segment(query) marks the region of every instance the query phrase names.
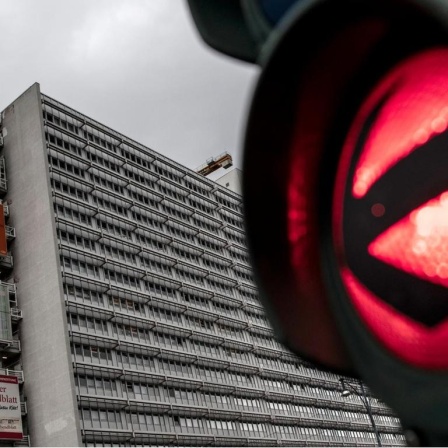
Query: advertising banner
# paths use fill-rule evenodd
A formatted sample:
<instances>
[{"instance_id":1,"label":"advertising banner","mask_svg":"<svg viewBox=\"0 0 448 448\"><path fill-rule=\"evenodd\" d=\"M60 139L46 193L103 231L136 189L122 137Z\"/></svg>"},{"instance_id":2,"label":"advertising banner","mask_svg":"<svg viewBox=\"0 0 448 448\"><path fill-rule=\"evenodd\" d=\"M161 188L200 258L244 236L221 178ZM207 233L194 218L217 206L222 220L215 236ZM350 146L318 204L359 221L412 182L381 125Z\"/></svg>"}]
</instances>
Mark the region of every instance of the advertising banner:
<instances>
[{"instance_id":1,"label":"advertising banner","mask_svg":"<svg viewBox=\"0 0 448 448\"><path fill-rule=\"evenodd\" d=\"M7 247L6 227L5 223L4 210L3 204L0 204L0 255L6 256L8 254Z\"/></svg>"},{"instance_id":2,"label":"advertising banner","mask_svg":"<svg viewBox=\"0 0 448 448\"><path fill-rule=\"evenodd\" d=\"M21 415L21 409L18 377L12 376L0 375L0 440L5 439L21 440L23 437L23 433Z\"/></svg>"}]
</instances>

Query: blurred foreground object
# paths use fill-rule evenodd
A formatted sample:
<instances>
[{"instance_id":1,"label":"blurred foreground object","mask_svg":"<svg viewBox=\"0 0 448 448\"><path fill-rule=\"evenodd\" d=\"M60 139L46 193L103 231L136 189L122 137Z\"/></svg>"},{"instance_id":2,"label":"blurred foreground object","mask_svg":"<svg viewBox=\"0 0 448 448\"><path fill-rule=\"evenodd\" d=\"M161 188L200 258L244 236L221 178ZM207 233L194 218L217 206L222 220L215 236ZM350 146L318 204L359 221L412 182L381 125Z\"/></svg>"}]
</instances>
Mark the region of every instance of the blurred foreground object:
<instances>
[{"instance_id":1,"label":"blurred foreground object","mask_svg":"<svg viewBox=\"0 0 448 448\"><path fill-rule=\"evenodd\" d=\"M448 2L441 0L310 0L277 2L259 0L223 1L189 0L193 16L205 41L221 52L260 64L262 71L251 106L246 129L243 186L247 235L260 295L279 338L294 352L330 370L364 379L371 389L398 413L411 444L447 445L448 365Z\"/></svg>"}]
</instances>

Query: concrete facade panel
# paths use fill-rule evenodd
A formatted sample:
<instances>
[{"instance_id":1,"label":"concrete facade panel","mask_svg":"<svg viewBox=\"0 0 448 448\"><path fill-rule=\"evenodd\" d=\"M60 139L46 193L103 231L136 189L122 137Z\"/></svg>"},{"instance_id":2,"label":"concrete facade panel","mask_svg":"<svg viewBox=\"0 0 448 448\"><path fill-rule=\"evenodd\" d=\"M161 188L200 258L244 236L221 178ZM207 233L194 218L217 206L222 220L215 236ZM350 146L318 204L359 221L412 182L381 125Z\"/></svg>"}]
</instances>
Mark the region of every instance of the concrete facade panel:
<instances>
[{"instance_id":1,"label":"concrete facade panel","mask_svg":"<svg viewBox=\"0 0 448 448\"><path fill-rule=\"evenodd\" d=\"M10 224L16 228L18 237L13 246L14 268L14 277L17 284L18 298L24 316L21 328L22 356L25 381L25 393L28 399L28 421L32 444L36 446L78 446L80 442L79 423L74 391L70 352L69 348L59 261L54 228L53 207L49 194L48 166L43 128L39 85L35 84L5 110L3 121L5 137L5 155L9 190L6 198L10 201Z\"/></svg>"}]
</instances>

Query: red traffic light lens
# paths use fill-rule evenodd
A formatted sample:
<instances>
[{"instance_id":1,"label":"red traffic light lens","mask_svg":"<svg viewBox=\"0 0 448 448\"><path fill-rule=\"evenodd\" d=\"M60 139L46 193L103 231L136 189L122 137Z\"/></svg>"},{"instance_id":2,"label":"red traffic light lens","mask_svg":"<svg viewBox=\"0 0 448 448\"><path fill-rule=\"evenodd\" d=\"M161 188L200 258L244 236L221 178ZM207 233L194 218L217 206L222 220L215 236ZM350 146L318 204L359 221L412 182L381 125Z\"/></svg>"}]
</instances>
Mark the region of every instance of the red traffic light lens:
<instances>
[{"instance_id":1,"label":"red traffic light lens","mask_svg":"<svg viewBox=\"0 0 448 448\"><path fill-rule=\"evenodd\" d=\"M348 295L358 314L378 341L387 349L406 362L418 367L437 369L448 369L448 249L448 48L436 48L413 55L396 66L379 82L359 109L344 145L336 181L333 217L334 237L341 276Z\"/></svg>"},{"instance_id":2,"label":"red traffic light lens","mask_svg":"<svg viewBox=\"0 0 448 448\"><path fill-rule=\"evenodd\" d=\"M448 192L444 192L439 196L413 211L407 216L380 235L369 245L368 250L371 255L397 268L428 281L448 287Z\"/></svg>"}]
</instances>

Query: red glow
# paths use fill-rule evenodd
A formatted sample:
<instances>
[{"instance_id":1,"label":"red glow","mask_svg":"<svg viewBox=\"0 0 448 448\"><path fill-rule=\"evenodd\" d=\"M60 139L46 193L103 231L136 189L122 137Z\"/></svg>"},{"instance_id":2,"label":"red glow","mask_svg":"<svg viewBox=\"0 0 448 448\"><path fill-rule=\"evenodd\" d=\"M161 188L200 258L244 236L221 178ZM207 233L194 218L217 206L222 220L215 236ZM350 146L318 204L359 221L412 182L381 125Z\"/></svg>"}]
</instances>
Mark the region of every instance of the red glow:
<instances>
[{"instance_id":1,"label":"red glow","mask_svg":"<svg viewBox=\"0 0 448 448\"><path fill-rule=\"evenodd\" d=\"M448 49L439 48L415 55L395 67L374 89L357 114L343 148L335 186L333 218L335 246L341 274L348 296L359 316L376 339L396 356L404 361L419 367L433 369L448 369L448 320L429 327L414 320L391 306L360 283L347 264L345 257L345 248L350 242L344 241L343 230L344 201L347 194L361 200L374 184L392 167L434 136L445 131L448 125ZM392 266L419 278L448 288L448 190L433 199L421 205L370 242L368 249L370 255ZM360 139L367 126L371 126L356 164L353 179L348 179L350 164ZM380 203L371 204L369 212L371 220L380 219L384 213ZM368 118L374 115L374 123L368 123ZM378 114L372 114L377 107Z\"/></svg>"},{"instance_id":2,"label":"red glow","mask_svg":"<svg viewBox=\"0 0 448 448\"><path fill-rule=\"evenodd\" d=\"M325 145L325 137L333 122L341 91L345 86L348 75L356 71L364 61L363 56L387 29L382 20L368 19L348 26L332 39L330 43L319 50L309 64L305 64L301 76L296 79L296 96L292 101L296 108L294 116L295 121L288 152L289 160L285 166L286 170L278 170L278 165L274 162L272 174L279 177L286 176L287 182L287 190L283 192L287 198L286 211L286 229L288 237L290 266L295 273L295 292L290 291L277 302L277 311L285 333L285 338L289 338L292 346L305 355L324 364L346 370L351 364L341 340L329 306L328 298L321 275L319 226L317 209L319 202L318 193L321 159ZM281 155L284 135L275 142ZM281 127L269 126L270 132L283 132ZM271 90L268 96L275 95L275 91ZM364 39L356 39L361 33ZM270 108L269 115L275 113ZM282 290L280 284L277 289ZM321 70L324 65L327 69Z\"/></svg>"},{"instance_id":3,"label":"red glow","mask_svg":"<svg viewBox=\"0 0 448 448\"><path fill-rule=\"evenodd\" d=\"M439 369L448 367L446 353L448 346L448 322L446 321L432 328L427 327L398 312L392 307L380 299L362 285L348 268L342 268L341 273L346 288L356 309L369 328L384 344L387 348L406 361L416 365L428 368Z\"/></svg>"},{"instance_id":4,"label":"red glow","mask_svg":"<svg viewBox=\"0 0 448 448\"><path fill-rule=\"evenodd\" d=\"M397 67L382 83L371 98L365 104L358 117L358 122L354 127L356 135L351 137L358 138L359 129L365 121L365 117L372 109L372 104L378 102L378 98L383 96L387 92L392 91L380 112L370 131L362 153L358 161L353 181L352 194L358 198L363 197L374 183L387 171L401 159L405 157L433 136L446 130L448 123L448 49L438 49L423 53L406 61Z\"/></svg>"},{"instance_id":5,"label":"red glow","mask_svg":"<svg viewBox=\"0 0 448 448\"><path fill-rule=\"evenodd\" d=\"M369 246L369 253L379 259L395 267L428 281L448 287L448 191L418 208L377 237Z\"/></svg>"}]
</instances>

